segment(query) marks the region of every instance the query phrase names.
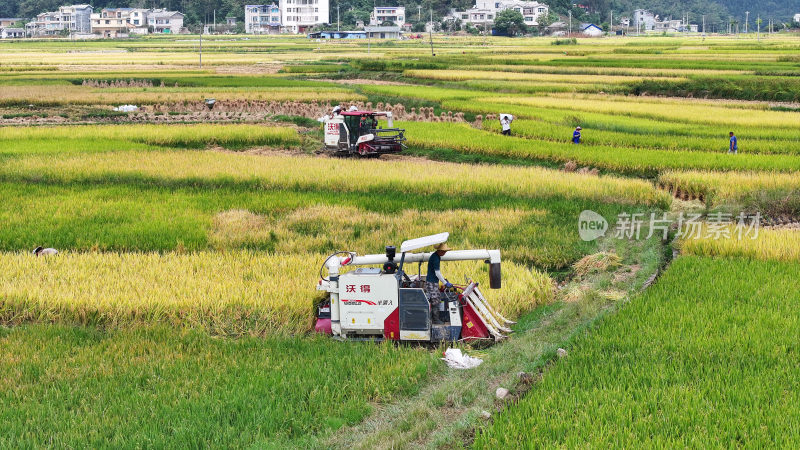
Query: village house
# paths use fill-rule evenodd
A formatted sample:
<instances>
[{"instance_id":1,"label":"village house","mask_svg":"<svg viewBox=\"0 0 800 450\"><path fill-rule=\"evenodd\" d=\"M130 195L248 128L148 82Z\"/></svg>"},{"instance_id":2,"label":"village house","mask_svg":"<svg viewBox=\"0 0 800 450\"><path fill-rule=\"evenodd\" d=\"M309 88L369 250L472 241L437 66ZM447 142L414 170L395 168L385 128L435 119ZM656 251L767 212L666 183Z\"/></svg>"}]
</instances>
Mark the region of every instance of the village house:
<instances>
[{"instance_id":1,"label":"village house","mask_svg":"<svg viewBox=\"0 0 800 450\"><path fill-rule=\"evenodd\" d=\"M604 34L603 29L598 26L594 24L590 23L584 23L586 24L581 24L580 28L583 35L591 37L598 37Z\"/></svg>"},{"instance_id":2,"label":"village house","mask_svg":"<svg viewBox=\"0 0 800 450\"><path fill-rule=\"evenodd\" d=\"M634 11L633 20L632 26L636 26L638 31L649 31L654 30L657 17L652 12L642 9L638 9Z\"/></svg>"},{"instance_id":3,"label":"village house","mask_svg":"<svg viewBox=\"0 0 800 450\"><path fill-rule=\"evenodd\" d=\"M283 0L279 4L273 3L269 5L245 5L245 32L253 34L276 34L281 32L288 33L306 33L312 28L318 25L329 23L329 0Z\"/></svg>"},{"instance_id":4,"label":"village house","mask_svg":"<svg viewBox=\"0 0 800 450\"><path fill-rule=\"evenodd\" d=\"M274 3L267 5L245 5L245 32L251 34L278 34L281 30L281 14L279 6Z\"/></svg>"},{"instance_id":5,"label":"village house","mask_svg":"<svg viewBox=\"0 0 800 450\"><path fill-rule=\"evenodd\" d=\"M0 28L6 28L15 27L18 23L23 22L24 22L24 19L20 18L0 18Z\"/></svg>"},{"instance_id":6,"label":"village house","mask_svg":"<svg viewBox=\"0 0 800 450\"><path fill-rule=\"evenodd\" d=\"M386 22L390 22L398 26L404 25L406 21L405 8L403 7L390 7L375 7L370 17L370 26L380 26Z\"/></svg>"},{"instance_id":7,"label":"village house","mask_svg":"<svg viewBox=\"0 0 800 450\"><path fill-rule=\"evenodd\" d=\"M549 6L535 1L495 0L477 0L475 5L471 8L464 11L454 11L444 20L459 20L463 23L468 23L474 25L491 26L494 22L496 15L503 10L512 9L521 13L525 24L529 26L535 26L539 24L540 17L546 17L549 13Z\"/></svg>"},{"instance_id":8,"label":"village house","mask_svg":"<svg viewBox=\"0 0 800 450\"><path fill-rule=\"evenodd\" d=\"M280 3L282 32L291 33L305 33L315 26L323 24L329 23L329 0L285 0Z\"/></svg>"},{"instance_id":9,"label":"village house","mask_svg":"<svg viewBox=\"0 0 800 450\"><path fill-rule=\"evenodd\" d=\"M636 26L638 32L644 32L668 33L687 32L697 32L699 28L697 24L689 24L681 20L671 20L673 19L661 20L658 16L647 10L639 9L634 11L633 22L630 26Z\"/></svg>"},{"instance_id":10,"label":"village house","mask_svg":"<svg viewBox=\"0 0 800 450\"><path fill-rule=\"evenodd\" d=\"M56 36L65 32L70 34L74 33L87 34L91 32L91 15L93 11L92 5L84 4L59 7L59 11L40 13L33 21L26 24L26 31L29 36Z\"/></svg>"},{"instance_id":11,"label":"village house","mask_svg":"<svg viewBox=\"0 0 800 450\"><path fill-rule=\"evenodd\" d=\"M184 27L184 19L185 15L177 11L153 10L147 13L147 26L150 32L157 34L178 34L182 32Z\"/></svg>"},{"instance_id":12,"label":"village house","mask_svg":"<svg viewBox=\"0 0 800 450\"><path fill-rule=\"evenodd\" d=\"M109 38L128 37L131 27L130 20L130 16L133 8L105 8L98 13L91 14L91 25L92 33L99 34L105 38Z\"/></svg>"},{"instance_id":13,"label":"village house","mask_svg":"<svg viewBox=\"0 0 800 450\"><path fill-rule=\"evenodd\" d=\"M402 36L402 28L399 26L366 26L364 30L369 38L378 39L400 39Z\"/></svg>"},{"instance_id":14,"label":"village house","mask_svg":"<svg viewBox=\"0 0 800 450\"><path fill-rule=\"evenodd\" d=\"M0 39L17 39L24 38L26 35L25 29L21 28L9 27L0 28Z\"/></svg>"}]
</instances>

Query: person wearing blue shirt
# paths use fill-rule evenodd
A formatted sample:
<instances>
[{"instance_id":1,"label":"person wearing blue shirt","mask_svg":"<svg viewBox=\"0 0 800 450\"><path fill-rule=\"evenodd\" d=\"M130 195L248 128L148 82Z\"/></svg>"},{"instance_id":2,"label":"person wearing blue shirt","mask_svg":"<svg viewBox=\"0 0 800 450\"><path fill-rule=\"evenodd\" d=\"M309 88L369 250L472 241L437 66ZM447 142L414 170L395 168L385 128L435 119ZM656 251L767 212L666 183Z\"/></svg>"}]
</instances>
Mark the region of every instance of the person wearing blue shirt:
<instances>
[{"instance_id":1,"label":"person wearing blue shirt","mask_svg":"<svg viewBox=\"0 0 800 450\"><path fill-rule=\"evenodd\" d=\"M444 305L441 301L441 293L439 289L439 283L444 284L445 288L449 289L454 286L443 277L440 269L441 257L445 255L450 249L445 242L434 246L436 251L429 256L428 265L428 269L426 277L425 290L429 300L433 313L434 323L441 323L440 312L444 310Z\"/></svg>"},{"instance_id":2,"label":"person wearing blue shirt","mask_svg":"<svg viewBox=\"0 0 800 450\"><path fill-rule=\"evenodd\" d=\"M581 135L581 131L582 129L579 125L575 130L573 134L572 143L575 144L580 144Z\"/></svg>"},{"instance_id":3,"label":"person wearing blue shirt","mask_svg":"<svg viewBox=\"0 0 800 450\"><path fill-rule=\"evenodd\" d=\"M730 135L729 153L737 154L738 152L738 141L736 137L732 131L731 131L729 135Z\"/></svg>"}]
</instances>

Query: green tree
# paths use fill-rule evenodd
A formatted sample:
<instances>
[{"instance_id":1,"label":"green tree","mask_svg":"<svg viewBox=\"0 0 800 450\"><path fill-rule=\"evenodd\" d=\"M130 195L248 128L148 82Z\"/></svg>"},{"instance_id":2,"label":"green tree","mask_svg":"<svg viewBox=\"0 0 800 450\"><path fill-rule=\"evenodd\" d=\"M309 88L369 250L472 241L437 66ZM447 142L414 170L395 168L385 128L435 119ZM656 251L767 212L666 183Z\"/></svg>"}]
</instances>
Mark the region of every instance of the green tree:
<instances>
[{"instance_id":1,"label":"green tree","mask_svg":"<svg viewBox=\"0 0 800 450\"><path fill-rule=\"evenodd\" d=\"M511 9L507 9L498 13L494 21L494 28L497 34L509 36L513 36L527 32L527 27L524 21L522 14L518 11Z\"/></svg>"}]
</instances>

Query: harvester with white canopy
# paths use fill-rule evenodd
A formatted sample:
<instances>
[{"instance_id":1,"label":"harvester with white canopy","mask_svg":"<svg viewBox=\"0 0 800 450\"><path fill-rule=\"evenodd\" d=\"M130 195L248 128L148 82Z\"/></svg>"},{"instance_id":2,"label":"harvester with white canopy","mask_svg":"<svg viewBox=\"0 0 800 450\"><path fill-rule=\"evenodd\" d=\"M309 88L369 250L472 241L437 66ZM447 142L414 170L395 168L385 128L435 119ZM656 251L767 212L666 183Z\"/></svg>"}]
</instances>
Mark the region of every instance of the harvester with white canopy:
<instances>
[{"instance_id":1,"label":"harvester with white canopy","mask_svg":"<svg viewBox=\"0 0 800 450\"><path fill-rule=\"evenodd\" d=\"M443 310L432 310L429 297L424 288L426 276L421 273L421 265L428 261L433 253L413 252L423 248L445 243L449 236L448 232L402 242L399 258L395 246L386 246L384 254L358 255L354 252L339 252L327 258L321 269L317 289L329 293L318 307L315 330L342 339L359 339L434 342L487 339L499 340L511 332L510 325L514 323L501 315L489 304L474 280L466 280L466 284L442 290L441 295ZM490 288L497 289L501 288L500 250L452 250L441 256L441 261L481 260L489 264ZM419 263L417 273L410 275L405 268L414 263ZM323 276L326 269L329 276Z\"/></svg>"}]
</instances>

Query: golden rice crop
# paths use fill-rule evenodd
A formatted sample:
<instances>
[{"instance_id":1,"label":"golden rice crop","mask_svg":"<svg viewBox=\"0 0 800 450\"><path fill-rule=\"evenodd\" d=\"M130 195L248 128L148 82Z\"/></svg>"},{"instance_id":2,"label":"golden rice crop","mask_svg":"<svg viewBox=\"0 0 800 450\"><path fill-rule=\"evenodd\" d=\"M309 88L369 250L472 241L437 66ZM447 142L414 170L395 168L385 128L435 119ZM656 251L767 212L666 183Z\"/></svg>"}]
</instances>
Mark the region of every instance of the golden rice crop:
<instances>
[{"instance_id":1,"label":"golden rice crop","mask_svg":"<svg viewBox=\"0 0 800 450\"><path fill-rule=\"evenodd\" d=\"M512 72L468 70L405 70L404 75L408 77L449 81L465 81L479 79L489 80L522 81L539 82L537 81L556 82L574 84L595 84L599 83L612 84L639 81L645 78L659 78L655 77L602 75L586 75ZM674 80L680 80L680 78L670 78Z\"/></svg>"},{"instance_id":2,"label":"golden rice crop","mask_svg":"<svg viewBox=\"0 0 800 450\"><path fill-rule=\"evenodd\" d=\"M0 86L0 103L33 104L68 104L95 105L103 104L112 105L129 104L142 105L166 102L199 101L212 97L220 101L246 100L322 102L331 101L350 101L365 100L365 97L345 89L321 87L313 88L196 88L143 88L137 91L132 90L100 89L74 85L60 86Z\"/></svg>"},{"instance_id":3,"label":"golden rice crop","mask_svg":"<svg viewBox=\"0 0 800 450\"><path fill-rule=\"evenodd\" d=\"M112 327L126 327L159 323L179 327L196 327L221 335L265 335L275 333L302 333L311 330L315 302L321 295L315 288L320 267L326 255L310 253L268 254L243 251L226 252L172 253L62 253L54 257L34 257L27 253L0 253L0 270L4 275L0 281L0 323L17 324L29 322L59 322ZM552 299L551 284L547 275L504 261L503 266L506 289L486 292L487 297L505 314L513 316ZM485 284L489 277L482 262L443 263L443 271L454 280L462 280L466 274Z\"/></svg>"},{"instance_id":4,"label":"golden rice crop","mask_svg":"<svg viewBox=\"0 0 800 450\"><path fill-rule=\"evenodd\" d=\"M667 171L660 175L658 180L661 185L673 191L678 190L694 196L706 196L710 203L717 204L724 202L733 202L740 201L759 192L783 192L787 193L800 192L800 173L753 172L727 173L708 171Z\"/></svg>"},{"instance_id":5,"label":"golden rice crop","mask_svg":"<svg viewBox=\"0 0 800 450\"><path fill-rule=\"evenodd\" d=\"M197 52L170 52L157 50L130 52L125 51L111 52L101 55L94 51L76 51L69 53L42 51L10 52L6 51L0 52L0 59L5 64L93 65L101 68L106 65L126 65L149 64L182 66L187 67L192 66L199 67L199 59ZM262 52L203 52L203 66L214 66L236 64L254 65L268 63L280 63L286 61L297 61L316 60L324 56L330 56L323 53L291 51L266 54ZM364 56L359 52L343 52L335 55L344 58L348 57L355 58ZM372 52L377 57L381 57L381 52Z\"/></svg>"},{"instance_id":6,"label":"golden rice crop","mask_svg":"<svg viewBox=\"0 0 800 450\"><path fill-rule=\"evenodd\" d=\"M735 70L716 70L664 68L649 68L637 67L633 68L619 67L605 67L601 66L593 67L571 66L517 65L491 64L466 67L458 67L454 69L469 70L497 70L507 72L566 74L628 76L642 77L647 76L667 77L697 75L711 76L742 75L750 72ZM503 55L488 55L487 58L499 59L508 57Z\"/></svg>"},{"instance_id":7,"label":"golden rice crop","mask_svg":"<svg viewBox=\"0 0 800 450\"><path fill-rule=\"evenodd\" d=\"M646 181L606 176L600 177L527 167L481 166L420 161L370 161L272 155L237 155L203 151L169 151L157 153L123 152L101 155L30 156L0 163L0 170L5 176L34 177L50 177L66 181L122 175L153 177L162 180L204 179L213 181L221 179L255 183L262 187L304 189L322 189L334 192L356 192L368 189L379 189L402 193L458 195L506 195L524 198L542 198L559 197L625 204L663 205L669 203L669 196Z\"/></svg>"},{"instance_id":8,"label":"golden rice crop","mask_svg":"<svg viewBox=\"0 0 800 450\"><path fill-rule=\"evenodd\" d=\"M280 253L301 252L314 252L321 248L342 249L363 253L374 252L376 243L382 243L400 245L394 239L404 240L438 233L445 230L451 233L450 244L461 248L481 248L489 244L491 238L503 235L505 229L515 226L532 215L546 215L546 211L499 208L488 210L467 210L459 209L434 212L409 209L388 215L349 206L327 205L317 205L295 209L287 213L267 216L244 210L225 211L214 216L209 241L212 246L219 249L234 248L270 248ZM530 254L530 250L520 245L503 247L503 258L520 261Z\"/></svg>"},{"instance_id":9,"label":"golden rice crop","mask_svg":"<svg viewBox=\"0 0 800 450\"><path fill-rule=\"evenodd\" d=\"M729 228L730 235L717 239L712 236L705 236L698 239L686 239L681 241L679 245L683 253L701 256L724 257L739 257L769 261L800 262L800 230L794 229L759 229L757 239L751 239L751 236L743 236L740 240L734 228Z\"/></svg>"},{"instance_id":10,"label":"golden rice crop","mask_svg":"<svg viewBox=\"0 0 800 450\"><path fill-rule=\"evenodd\" d=\"M741 109L697 104L667 104L657 105L628 101L610 101L576 95L567 100L563 96L519 97L498 97L495 102L513 105L532 106L544 108L562 108L567 104L575 110L590 112L618 114L682 122L699 123L721 125L728 128L736 126L769 127L775 128L780 127L800 128L800 113L795 112L750 110L744 113ZM719 134L724 137L727 131L736 131L728 129L722 129ZM740 142L740 146L744 146L745 142Z\"/></svg>"},{"instance_id":11,"label":"golden rice crop","mask_svg":"<svg viewBox=\"0 0 800 450\"><path fill-rule=\"evenodd\" d=\"M14 140L25 139L64 139L99 138L133 140L157 144L171 141L173 139L183 139L194 135L200 139L215 136L220 136L224 139L226 135L250 134L254 133L273 134L288 138L296 136L297 132L294 128L272 126L233 124L173 124L167 125L145 124L133 125L97 125L75 126L29 127L4 127L0 139Z\"/></svg>"}]
</instances>

